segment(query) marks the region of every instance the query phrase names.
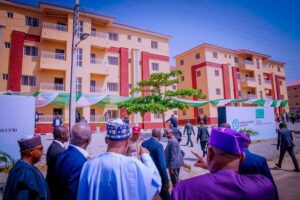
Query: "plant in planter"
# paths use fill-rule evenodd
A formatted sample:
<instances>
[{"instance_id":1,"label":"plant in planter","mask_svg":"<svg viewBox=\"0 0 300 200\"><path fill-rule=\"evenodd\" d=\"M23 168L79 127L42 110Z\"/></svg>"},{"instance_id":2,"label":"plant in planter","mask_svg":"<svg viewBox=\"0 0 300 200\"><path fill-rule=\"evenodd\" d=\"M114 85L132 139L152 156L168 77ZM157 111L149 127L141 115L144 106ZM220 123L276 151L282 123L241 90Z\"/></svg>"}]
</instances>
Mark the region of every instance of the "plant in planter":
<instances>
[{"instance_id":1,"label":"plant in planter","mask_svg":"<svg viewBox=\"0 0 300 200\"><path fill-rule=\"evenodd\" d=\"M259 132L256 131L250 128L242 128L244 129L240 129L239 131L244 133L250 136L254 136L259 135Z\"/></svg>"}]
</instances>

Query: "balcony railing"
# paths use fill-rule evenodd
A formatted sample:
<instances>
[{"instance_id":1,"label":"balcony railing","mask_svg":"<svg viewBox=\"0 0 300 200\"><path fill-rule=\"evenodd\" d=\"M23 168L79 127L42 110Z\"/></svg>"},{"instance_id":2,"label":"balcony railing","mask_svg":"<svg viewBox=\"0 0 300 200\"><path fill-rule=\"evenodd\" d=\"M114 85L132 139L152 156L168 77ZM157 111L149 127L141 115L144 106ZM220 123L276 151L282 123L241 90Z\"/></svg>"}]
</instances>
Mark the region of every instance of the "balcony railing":
<instances>
[{"instance_id":1,"label":"balcony railing","mask_svg":"<svg viewBox=\"0 0 300 200\"><path fill-rule=\"evenodd\" d=\"M265 68L269 68L269 64L263 64L264 69Z\"/></svg>"},{"instance_id":2,"label":"balcony railing","mask_svg":"<svg viewBox=\"0 0 300 200\"><path fill-rule=\"evenodd\" d=\"M67 25L66 25L51 23L44 22L43 24L43 28L55 30L67 32L68 30L68 29Z\"/></svg>"},{"instance_id":3,"label":"balcony railing","mask_svg":"<svg viewBox=\"0 0 300 200\"><path fill-rule=\"evenodd\" d=\"M108 34L107 33L95 31L91 31L91 36L100 38L107 39L108 38Z\"/></svg>"},{"instance_id":4,"label":"balcony railing","mask_svg":"<svg viewBox=\"0 0 300 200\"><path fill-rule=\"evenodd\" d=\"M249 99L256 99L257 97L257 95L255 94L248 94L245 96Z\"/></svg>"},{"instance_id":5,"label":"balcony railing","mask_svg":"<svg viewBox=\"0 0 300 200\"><path fill-rule=\"evenodd\" d=\"M105 88L104 88L97 86L90 86L90 92L93 93L104 93L105 92Z\"/></svg>"},{"instance_id":6,"label":"balcony railing","mask_svg":"<svg viewBox=\"0 0 300 200\"><path fill-rule=\"evenodd\" d=\"M41 57L44 58L54 59L61 60L65 60L65 54L63 53L50 52L46 51L42 51L41 53Z\"/></svg>"},{"instance_id":7,"label":"balcony railing","mask_svg":"<svg viewBox=\"0 0 300 200\"><path fill-rule=\"evenodd\" d=\"M270 95L266 95L266 99L269 100L273 100L273 97Z\"/></svg>"},{"instance_id":8,"label":"balcony railing","mask_svg":"<svg viewBox=\"0 0 300 200\"><path fill-rule=\"evenodd\" d=\"M36 123L52 123L53 122L53 118L56 116L50 115L39 115L39 121ZM61 116L62 119L64 119L64 116Z\"/></svg>"},{"instance_id":9,"label":"balcony railing","mask_svg":"<svg viewBox=\"0 0 300 200\"><path fill-rule=\"evenodd\" d=\"M78 83L76 83L76 92L81 92L82 90L82 85Z\"/></svg>"},{"instance_id":10,"label":"balcony railing","mask_svg":"<svg viewBox=\"0 0 300 200\"><path fill-rule=\"evenodd\" d=\"M244 81L246 81L255 82L255 78L253 77L245 77L241 79Z\"/></svg>"},{"instance_id":11,"label":"balcony railing","mask_svg":"<svg viewBox=\"0 0 300 200\"><path fill-rule=\"evenodd\" d=\"M90 121L91 123L100 122L105 122L105 119L103 115L90 115Z\"/></svg>"},{"instance_id":12,"label":"balcony railing","mask_svg":"<svg viewBox=\"0 0 300 200\"><path fill-rule=\"evenodd\" d=\"M271 85L269 84L271 84L271 80L264 80L265 84Z\"/></svg>"},{"instance_id":13,"label":"balcony railing","mask_svg":"<svg viewBox=\"0 0 300 200\"><path fill-rule=\"evenodd\" d=\"M48 83L40 83L40 90L47 90L60 91L64 91L64 84Z\"/></svg>"},{"instance_id":14,"label":"balcony railing","mask_svg":"<svg viewBox=\"0 0 300 200\"><path fill-rule=\"evenodd\" d=\"M244 64L253 65L254 65L253 61L247 60L243 60Z\"/></svg>"},{"instance_id":15,"label":"balcony railing","mask_svg":"<svg viewBox=\"0 0 300 200\"><path fill-rule=\"evenodd\" d=\"M90 59L90 63L93 64L103 64L103 65L107 64L107 61L103 59L91 58Z\"/></svg>"}]
</instances>

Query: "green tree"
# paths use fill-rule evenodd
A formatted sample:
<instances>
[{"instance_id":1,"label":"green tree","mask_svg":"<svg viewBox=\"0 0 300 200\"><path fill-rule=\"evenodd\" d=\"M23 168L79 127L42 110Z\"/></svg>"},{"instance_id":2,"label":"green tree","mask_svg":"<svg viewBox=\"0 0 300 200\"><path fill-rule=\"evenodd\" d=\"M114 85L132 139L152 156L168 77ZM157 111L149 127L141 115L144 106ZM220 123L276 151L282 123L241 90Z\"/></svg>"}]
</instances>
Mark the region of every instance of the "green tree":
<instances>
[{"instance_id":1,"label":"green tree","mask_svg":"<svg viewBox=\"0 0 300 200\"><path fill-rule=\"evenodd\" d=\"M165 118L164 113L170 109L175 109L184 110L188 108L188 106L186 103L175 101L174 98L179 97L187 97L195 96L200 99L205 97L200 91L192 89L187 89L167 90L167 87L171 86L175 84L179 83L179 81L176 77L182 74L182 70L174 70L169 73L155 73L151 74L149 79L140 81L137 83L137 87L131 90L131 94L144 94L129 101L119 103L118 106L120 108L126 108L129 114L139 112L143 117L146 112L159 113L162 115L163 125L165 129Z\"/></svg>"}]
</instances>

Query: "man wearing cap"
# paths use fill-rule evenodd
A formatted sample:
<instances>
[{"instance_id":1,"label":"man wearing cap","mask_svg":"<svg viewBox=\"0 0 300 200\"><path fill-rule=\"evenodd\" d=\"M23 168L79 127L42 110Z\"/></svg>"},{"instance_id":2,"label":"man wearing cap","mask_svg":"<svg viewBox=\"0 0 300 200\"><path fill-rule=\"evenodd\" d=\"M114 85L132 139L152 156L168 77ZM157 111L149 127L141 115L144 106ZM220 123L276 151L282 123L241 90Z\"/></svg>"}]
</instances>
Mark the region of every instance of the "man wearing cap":
<instances>
[{"instance_id":1,"label":"man wearing cap","mask_svg":"<svg viewBox=\"0 0 300 200\"><path fill-rule=\"evenodd\" d=\"M78 200L87 199L130 199L134 200L139 199L144 200L153 199L154 196L158 194L161 188L161 181L159 173L154 163L149 154L148 150L142 147L139 148L139 153L141 160L126 155L128 150L128 146L131 134L129 126L121 120L115 120L107 123L107 129L105 141L108 144L106 152L90 160L84 164L81 174L80 179L77 198Z\"/></svg>"},{"instance_id":2,"label":"man wearing cap","mask_svg":"<svg viewBox=\"0 0 300 200\"><path fill-rule=\"evenodd\" d=\"M50 193L45 179L42 174L42 173L33 165L39 161L43 152L43 147L41 141L40 135L20 139L18 142L20 148L21 158L12 168L9 173L4 193L3 200L22 199L50 199Z\"/></svg>"},{"instance_id":3,"label":"man wearing cap","mask_svg":"<svg viewBox=\"0 0 300 200\"><path fill-rule=\"evenodd\" d=\"M261 199L268 200L274 199L275 195L273 184L267 177L258 174L254 175L241 175L237 173L240 164L244 158L244 152L245 144L250 140L243 134L227 128L213 128L211 134L209 144L207 160L207 167L210 173L184 180L176 185L172 192L171 199L175 200L180 199L190 200L191 199L229 199L233 200L242 199L244 200L249 199ZM203 158L198 155L198 162L202 162Z\"/></svg>"},{"instance_id":4,"label":"man wearing cap","mask_svg":"<svg viewBox=\"0 0 300 200\"><path fill-rule=\"evenodd\" d=\"M168 190L170 185L169 183L169 179L166 168L165 158L163 145L159 142L161 135L161 130L156 128L152 130L152 137L142 143L142 146L146 148L150 151L150 155L154 162L158 170L161 177L162 184L162 188L160 194L160 196L162 200L166 200L170 199L170 194Z\"/></svg>"},{"instance_id":5,"label":"man wearing cap","mask_svg":"<svg viewBox=\"0 0 300 200\"><path fill-rule=\"evenodd\" d=\"M139 150L142 140L140 137L141 128L137 125L134 125L132 128L132 134L129 144L127 155L129 156L133 156L137 158L138 159L140 159L139 154L138 155ZM129 124L123 121L123 123L127 124L127 125Z\"/></svg>"},{"instance_id":6,"label":"man wearing cap","mask_svg":"<svg viewBox=\"0 0 300 200\"><path fill-rule=\"evenodd\" d=\"M47 165L47 172L46 179L52 196L54 196L54 192L53 189L55 186L54 175L55 165L58 155L65 150L64 144L63 143L67 142L69 138L69 129L61 126L59 127L55 127L53 130L53 136L54 140L53 141L49 147L47 151L47 155L46 159Z\"/></svg>"},{"instance_id":7,"label":"man wearing cap","mask_svg":"<svg viewBox=\"0 0 300 200\"><path fill-rule=\"evenodd\" d=\"M72 200L76 199L76 197L81 170L83 165L86 161L89 154L86 149L90 143L91 139L91 130L88 124L79 122L74 125L71 130L71 139L70 144L67 150L63 151L58 157L55 164L54 177L55 182L54 193L54 199L65 199Z\"/></svg>"}]
</instances>

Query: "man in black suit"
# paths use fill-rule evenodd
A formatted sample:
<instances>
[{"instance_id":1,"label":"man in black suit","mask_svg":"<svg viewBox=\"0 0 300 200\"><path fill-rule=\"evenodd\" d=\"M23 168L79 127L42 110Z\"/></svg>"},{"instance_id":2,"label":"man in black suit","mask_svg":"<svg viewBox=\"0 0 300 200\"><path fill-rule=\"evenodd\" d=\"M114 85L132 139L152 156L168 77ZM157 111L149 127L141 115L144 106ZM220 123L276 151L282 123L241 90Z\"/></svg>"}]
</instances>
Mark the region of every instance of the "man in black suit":
<instances>
[{"instance_id":1,"label":"man in black suit","mask_svg":"<svg viewBox=\"0 0 300 200\"><path fill-rule=\"evenodd\" d=\"M203 157L206 157L204 156L208 154L207 153L206 149L209 137L209 135L208 130L206 126L203 126L200 122L200 126L198 127L197 142L197 144L200 138L200 141L201 149L203 153Z\"/></svg>"},{"instance_id":2,"label":"man in black suit","mask_svg":"<svg viewBox=\"0 0 300 200\"><path fill-rule=\"evenodd\" d=\"M47 173L46 180L48 184L51 194L53 195L54 178L54 173L55 163L57 158L59 154L65 150L63 143L67 142L69 138L69 131L67 128L63 127L55 127L53 130L53 136L54 140L50 146L49 147L47 153L47 157L46 159L48 168L47 169Z\"/></svg>"},{"instance_id":3,"label":"man in black suit","mask_svg":"<svg viewBox=\"0 0 300 200\"><path fill-rule=\"evenodd\" d=\"M284 156L285 152L288 151L293 161L295 167L294 171L296 172L300 172L299 166L293 149L294 147L293 139L291 131L286 128L285 124L281 123L280 122L279 127L278 135L277 150L278 150L280 146L280 155L278 163L274 164L278 167L281 168L281 166Z\"/></svg>"},{"instance_id":4,"label":"man in black suit","mask_svg":"<svg viewBox=\"0 0 300 200\"><path fill-rule=\"evenodd\" d=\"M161 178L162 184L162 188L160 194L161 199L166 200L170 199L170 195L168 190L170 185L169 183L169 179L166 168L165 158L163 146L159 141L161 136L161 133L159 129L153 129L152 132L152 137L141 144L143 147L148 149L150 153L150 155L156 166L159 172Z\"/></svg>"}]
</instances>

